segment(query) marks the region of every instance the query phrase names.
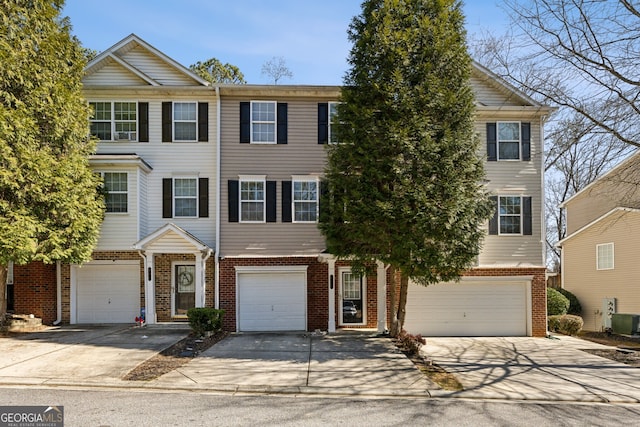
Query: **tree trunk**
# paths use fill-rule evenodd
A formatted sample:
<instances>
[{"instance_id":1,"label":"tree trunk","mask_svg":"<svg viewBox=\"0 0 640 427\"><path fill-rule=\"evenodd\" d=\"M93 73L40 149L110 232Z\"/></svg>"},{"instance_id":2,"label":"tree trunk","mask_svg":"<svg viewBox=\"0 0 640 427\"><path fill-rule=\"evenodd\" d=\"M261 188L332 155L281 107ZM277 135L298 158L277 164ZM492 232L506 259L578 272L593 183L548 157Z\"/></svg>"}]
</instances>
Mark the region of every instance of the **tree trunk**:
<instances>
[{"instance_id":1,"label":"tree trunk","mask_svg":"<svg viewBox=\"0 0 640 427\"><path fill-rule=\"evenodd\" d=\"M7 267L0 264L0 324L4 319L5 315L7 311L7 300L6 296L7 296L6 292Z\"/></svg>"},{"instance_id":2,"label":"tree trunk","mask_svg":"<svg viewBox=\"0 0 640 427\"><path fill-rule=\"evenodd\" d=\"M406 306L408 289L409 277L404 274L401 275L400 290L398 309L398 322L399 332L403 330L406 314Z\"/></svg>"},{"instance_id":3,"label":"tree trunk","mask_svg":"<svg viewBox=\"0 0 640 427\"><path fill-rule=\"evenodd\" d=\"M390 295L390 335L393 337L397 337L400 331L398 328L397 303L396 286L396 271L394 266L390 266L389 269L390 280L388 284Z\"/></svg>"}]
</instances>

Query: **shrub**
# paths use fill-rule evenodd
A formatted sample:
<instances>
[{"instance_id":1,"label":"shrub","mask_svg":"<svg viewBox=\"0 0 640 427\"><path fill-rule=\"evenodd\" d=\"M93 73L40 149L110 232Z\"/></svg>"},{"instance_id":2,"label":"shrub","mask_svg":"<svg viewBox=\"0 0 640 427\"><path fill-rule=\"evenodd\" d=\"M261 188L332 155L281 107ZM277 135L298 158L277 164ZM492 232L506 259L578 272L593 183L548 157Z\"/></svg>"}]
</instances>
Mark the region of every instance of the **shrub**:
<instances>
[{"instance_id":1,"label":"shrub","mask_svg":"<svg viewBox=\"0 0 640 427\"><path fill-rule=\"evenodd\" d=\"M563 295L555 289L551 288L547 288L547 315L562 315L566 314L570 304L569 300Z\"/></svg>"},{"instance_id":2,"label":"shrub","mask_svg":"<svg viewBox=\"0 0 640 427\"><path fill-rule=\"evenodd\" d=\"M204 307L202 308L190 308L187 312L187 316L191 327L195 334L202 336L205 332L212 331L217 331L221 329L224 310Z\"/></svg>"},{"instance_id":3,"label":"shrub","mask_svg":"<svg viewBox=\"0 0 640 427\"><path fill-rule=\"evenodd\" d=\"M580 316L570 315L565 315L560 317L559 331L564 334L569 335L576 335L581 331L584 324L583 320Z\"/></svg>"},{"instance_id":4,"label":"shrub","mask_svg":"<svg viewBox=\"0 0 640 427\"><path fill-rule=\"evenodd\" d=\"M577 297L571 292L564 289L556 289L569 300L570 304L566 314L580 316L582 311L581 305Z\"/></svg>"},{"instance_id":5,"label":"shrub","mask_svg":"<svg viewBox=\"0 0 640 427\"><path fill-rule=\"evenodd\" d=\"M422 345L426 344L426 340L419 334L417 335L413 335L408 333L403 329L398 336L397 339L398 344L404 351L410 355L419 355L419 351Z\"/></svg>"},{"instance_id":6,"label":"shrub","mask_svg":"<svg viewBox=\"0 0 640 427\"><path fill-rule=\"evenodd\" d=\"M552 316L548 316L548 330L554 332L558 332L560 328L560 319L561 315L550 315Z\"/></svg>"}]
</instances>

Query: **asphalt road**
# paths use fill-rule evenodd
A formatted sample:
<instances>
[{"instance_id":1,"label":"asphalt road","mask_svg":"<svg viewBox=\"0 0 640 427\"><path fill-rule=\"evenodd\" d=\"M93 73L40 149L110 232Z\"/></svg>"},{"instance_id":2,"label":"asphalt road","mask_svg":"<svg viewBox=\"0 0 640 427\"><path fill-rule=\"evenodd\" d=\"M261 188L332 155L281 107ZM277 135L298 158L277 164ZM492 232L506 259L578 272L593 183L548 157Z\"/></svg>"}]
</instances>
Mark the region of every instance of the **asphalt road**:
<instances>
[{"instance_id":1,"label":"asphalt road","mask_svg":"<svg viewBox=\"0 0 640 427\"><path fill-rule=\"evenodd\" d=\"M0 393L0 405L64 405L65 426L137 426L323 426L531 426L596 426L635 425L640 417L640 405L510 402L452 399L380 399L320 398L281 396L237 396L227 395L138 391L38 389L32 388L1 388Z\"/></svg>"}]
</instances>

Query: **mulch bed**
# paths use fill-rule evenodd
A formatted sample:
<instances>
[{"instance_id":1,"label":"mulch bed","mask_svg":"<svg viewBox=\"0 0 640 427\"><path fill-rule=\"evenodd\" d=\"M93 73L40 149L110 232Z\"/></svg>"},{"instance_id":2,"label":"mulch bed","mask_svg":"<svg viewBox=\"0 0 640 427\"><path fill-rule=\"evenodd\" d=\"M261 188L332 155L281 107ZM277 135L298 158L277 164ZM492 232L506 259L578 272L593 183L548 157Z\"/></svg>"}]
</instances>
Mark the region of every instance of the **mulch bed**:
<instances>
[{"instance_id":1,"label":"mulch bed","mask_svg":"<svg viewBox=\"0 0 640 427\"><path fill-rule=\"evenodd\" d=\"M605 345L617 347L617 349L608 349L600 350L586 349L582 351L635 367L640 369L640 336L629 336L603 332L581 331L578 336L579 338Z\"/></svg>"},{"instance_id":2,"label":"mulch bed","mask_svg":"<svg viewBox=\"0 0 640 427\"><path fill-rule=\"evenodd\" d=\"M123 380L134 381L147 381L155 379L184 365L192 359L229 335L229 333L224 331L219 331L208 337L198 337L192 334L139 365L124 376Z\"/></svg>"}]
</instances>

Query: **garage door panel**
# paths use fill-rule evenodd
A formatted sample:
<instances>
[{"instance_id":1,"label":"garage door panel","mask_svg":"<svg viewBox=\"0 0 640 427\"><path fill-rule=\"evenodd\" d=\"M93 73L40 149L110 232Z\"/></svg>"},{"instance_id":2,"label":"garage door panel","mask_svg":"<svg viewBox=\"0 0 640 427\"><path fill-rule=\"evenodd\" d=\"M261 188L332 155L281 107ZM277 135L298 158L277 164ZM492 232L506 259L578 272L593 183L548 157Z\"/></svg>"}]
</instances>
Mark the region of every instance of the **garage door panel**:
<instances>
[{"instance_id":1,"label":"garage door panel","mask_svg":"<svg viewBox=\"0 0 640 427\"><path fill-rule=\"evenodd\" d=\"M404 329L414 334L419 333L426 336L523 336L527 334L526 282L492 282L467 280L459 283L438 284L427 287L410 284L407 302L407 316Z\"/></svg>"},{"instance_id":2,"label":"garage door panel","mask_svg":"<svg viewBox=\"0 0 640 427\"><path fill-rule=\"evenodd\" d=\"M306 330L306 275L302 273L282 272L284 273L238 273L238 325L240 331L272 331L295 330Z\"/></svg>"},{"instance_id":3,"label":"garage door panel","mask_svg":"<svg viewBox=\"0 0 640 427\"><path fill-rule=\"evenodd\" d=\"M140 312L140 305L139 266L135 264L95 265L88 264L76 269L77 323L131 323Z\"/></svg>"}]
</instances>

